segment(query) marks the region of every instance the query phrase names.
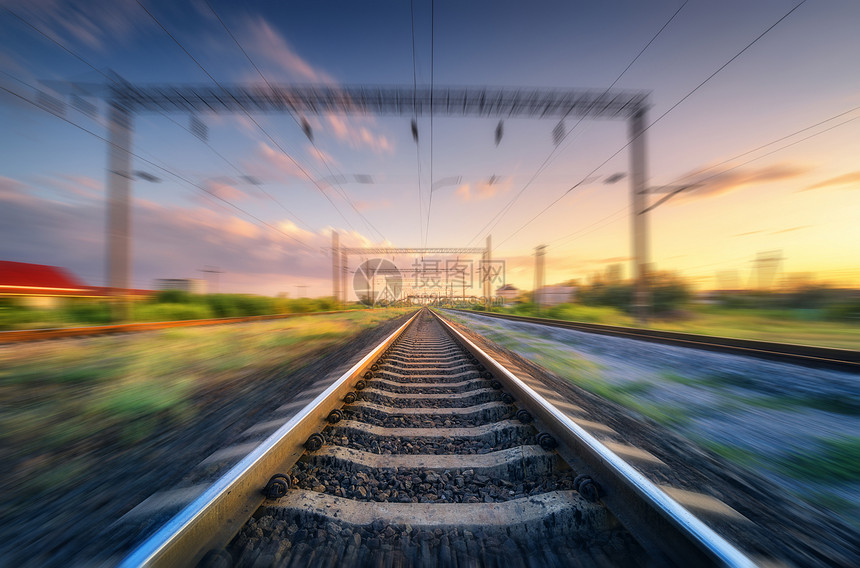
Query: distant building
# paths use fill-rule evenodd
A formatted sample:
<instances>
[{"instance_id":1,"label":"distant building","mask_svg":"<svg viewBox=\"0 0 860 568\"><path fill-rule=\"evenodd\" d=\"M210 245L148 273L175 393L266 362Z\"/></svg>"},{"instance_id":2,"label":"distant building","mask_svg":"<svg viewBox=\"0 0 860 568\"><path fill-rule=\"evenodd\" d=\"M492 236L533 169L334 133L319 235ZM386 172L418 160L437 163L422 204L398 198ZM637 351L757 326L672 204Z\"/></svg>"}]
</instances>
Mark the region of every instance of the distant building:
<instances>
[{"instance_id":1,"label":"distant building","mask_svg":"<svg viewBox=\"0 0 860 568\"><path fill-rule=\"evenodd\" d=\"M575 286L554 285L551 285L542 287L535 291L535 303L539 303L542 306L553 306L565 303L569 303L574 301L577 289Z\"/></svg>"},{"instance_id":2,"label":"distant building","mask_svg":"<svg viewBox=\"0 0 860 568\"><path fill-rule=\"evenodd\" d=\"M520 290L511 284L508 284L496 289L496 296L503 298L505 305L512 304L518 296L520 292Z\"/></svg>"},{"instance_id":3,"label":"distant building","mask_svg":"<svg viewBox=\"0 0 860 568\"><path fill-rule=\"evenodd\" d=\"M155 288L160 291L171 290L178 290L194 294L205 294L207 290L206 281L201 279L157 279L155 282Z\"/></svg>"}]
</instances>

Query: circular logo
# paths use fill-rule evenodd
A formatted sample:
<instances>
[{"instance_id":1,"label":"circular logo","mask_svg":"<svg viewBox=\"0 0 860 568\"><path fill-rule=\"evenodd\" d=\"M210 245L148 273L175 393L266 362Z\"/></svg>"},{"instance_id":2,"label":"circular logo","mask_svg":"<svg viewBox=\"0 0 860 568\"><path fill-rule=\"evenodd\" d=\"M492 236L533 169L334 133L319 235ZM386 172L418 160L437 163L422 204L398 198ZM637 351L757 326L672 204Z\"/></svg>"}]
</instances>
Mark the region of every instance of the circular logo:
<instances>
[{"instance_id":1,"label":"circular logo","mask_svg":"<svg viewBox=\"0 0 860 568\"><path fill-rule=\"evenodd\" d=\"M399 299L403 289L403 279L401 273L394 263L386 259L370 259L360 264L355 272L353 280L353 289L360 302L367 306L382 305L387 305Z\"/></svg>"}]
</instances>

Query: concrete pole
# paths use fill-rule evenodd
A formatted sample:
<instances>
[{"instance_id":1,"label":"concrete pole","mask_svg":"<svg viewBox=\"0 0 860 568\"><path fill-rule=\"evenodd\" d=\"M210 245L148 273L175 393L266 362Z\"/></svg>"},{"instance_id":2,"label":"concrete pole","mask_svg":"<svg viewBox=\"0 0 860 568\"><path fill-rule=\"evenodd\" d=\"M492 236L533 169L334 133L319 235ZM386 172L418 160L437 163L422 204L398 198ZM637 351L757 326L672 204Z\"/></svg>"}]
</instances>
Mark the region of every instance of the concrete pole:
<instances>
[{"instance_id":1,"label":"concrete pole","mask_svg":"<svg viewBox=\"0 0 860 568\"><path fill-rule=\"evenodd\" d=\"M129 299L131 226L130 201L132 186L132 167L130 150L132 139L132 118L129 111L112 100L109 105L108 124L108 171L107 175L108 199L106 228L107 232L107 282L112 300L112 316L115 321L127 321L130 317Z\"/></svg>"},{"instance_id":2,"label":"concrete pole","mask_svg":"<svg viewBox=\"0 0 860 568\"><path fill-rule=\"evenodd\" d=\"M348 256L346 252L341 252L341 294L342 302L346 304L348 300Z\"/></svg>"},{"instance_id":3,"label":"concrete pole","mask_svg":"<svg viewBox=\"0 0 860 568\"><path fill-rule=\"evenodd\" d=\"M485 279L484 284L485 309L489 310L491 302L492 284L490 276L491 264L492 256L491 252L492 248L491 244L492 240L491 235L488 235L486 242L486 253L485 251L486 259L486 271L484 274Z\"/></svg>"},{"instance_id":4,"label":"concrete pole","mask_svg":"<svg viewBox=\"0 0 860 568\"><path fill-rule=\"evenodd\" d=\"M544 258L546 245L539 245L535 250L535 279L534 302L536 304L537 312L540 313L542 305L542 294L541 289L544 285L545 271L545 265Z\"/></svg>"},{"instance_id":5,"label":"concrete pole","mask_svg":"<svg viewBox=\"0 0 860 568\"><path fill-rule=\"evenodd\" d=\"M337 232L333 230L332 233L332 292L335 303L340 301L340 288L341 272L339 263L340 257L339 236Z\"/></svg>"},{"instance_id":6,"label":"concrete pole","mask_svg":"<svg viewBox=\"0 0 860 568\"><path fill-rule=\"evenodd\" d=\"M647 109L641 107L629 120L632 217L631 231L633 258L633 274L635 285L633 309L638 324L646 324L649 318L651 301L648 280L649 258L647 214L647 194L646 147L645 131Z\"/></svg>"}]
</instances>

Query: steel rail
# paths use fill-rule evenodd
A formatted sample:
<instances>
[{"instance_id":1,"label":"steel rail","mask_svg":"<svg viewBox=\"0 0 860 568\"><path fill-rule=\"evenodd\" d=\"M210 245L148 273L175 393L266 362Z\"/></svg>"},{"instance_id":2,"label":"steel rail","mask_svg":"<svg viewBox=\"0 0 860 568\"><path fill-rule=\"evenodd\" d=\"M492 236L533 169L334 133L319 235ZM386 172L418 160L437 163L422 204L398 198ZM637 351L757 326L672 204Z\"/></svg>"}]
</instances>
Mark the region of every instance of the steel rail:
<instances>
[{"instance_id":1,"label":"steel rail","mask_svg":"<svg viewBox=\"0 0 860 568\"><path fill-rule=\"evenodd\" d=\"M66 338L105 335L120 333L128 333L159 330L180 327L188 327L275 320L295 317L325 315L366 311L367 310L340 310L321 312L312 312L217 318L160 322L144 322L70 328L47 328L28 330L22 330L0 331L0 344L14 343Z\"/></svg>"},{"instance_id":2,"label":"steel rail","mask_svg":"<svg viewBox=\"0 0 860 568\"><path fill-rule=\"evenodd\" d=\"M753 568L755 563L604 445L498 362L438 314L433 312L457 340L487 367L499 375L503 383L516 397L518 406L525 407L545 429L558 436L559 452L566 461L599 481L606 492L602 500L634 536L642 538L649 547L656 545L660 552L677 565L688 566L716 565L737 568Z\"/></svg>"},{"instance_id":3,"label":"steel rail","mask_svg":"<svg viewBox=\"0 0 860 568\"><path fill-rule=\"evenodd\" d=\"M600 324L486 312L479 312L468 310L448 309L454 312L546 326L665 344L759 358L816 368L825 368L853 372L860 372L860 350L855 350L723 337Z\"/></svg>"},{"instance_id":4,"label":"steel rail","mask_svg":"<svg viewBox=\"0 0 860 568\"><path fill-rule=\"evenodd\" d=\"M405 330L419 314L419 309L401 326L342 375L295 416L282 426L214 483L201 495L178 513L122 560L119 566L123 568L135 568L145 566L193 566L213 547L222 546L229 541L264 500L262 489L273 474L288 470L305 451L303 444L310 434L323 429L328 413L341 404L343 396L373 363Z\"/></svg>"}]
</instances>

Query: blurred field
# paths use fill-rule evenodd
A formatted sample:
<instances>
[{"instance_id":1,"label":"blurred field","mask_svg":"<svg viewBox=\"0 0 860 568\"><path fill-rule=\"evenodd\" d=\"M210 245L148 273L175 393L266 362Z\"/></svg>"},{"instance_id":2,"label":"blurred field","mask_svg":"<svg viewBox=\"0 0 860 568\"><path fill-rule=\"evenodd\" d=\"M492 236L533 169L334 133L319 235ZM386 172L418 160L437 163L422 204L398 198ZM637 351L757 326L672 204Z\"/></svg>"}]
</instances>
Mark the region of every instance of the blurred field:
<instances>
[{"instance_id":1,"label":"blurred field","mask_svg":"<svg viewBox=\"0 0 860 568\"><path fill-rule=\"evenodd\" d=\"M14 501L36 498L44 492L72 486L97 463L167 427L180 428L194 421L205 409L206 399L219 396L219 389L253 380L255 374L287 371L305 362L305 356L357 335L362 330L410 311L403 308L297 318L269 322L174 329L139 334L32 343L0 348L0 460L6 467L0 504L8 513Z\"/></svg>"},{"instance_id":2,"label":"blurred field","mask_svg":"<svg viewBox=\"0 0 860 568\"><path fill-rule=\"evenodd\" d=\"M860 349L860 322L826 320L821 313L815 310L725 308L705 305L692 305L679 312L649 322L648 327L662 330L788 343L822 346L856 350ZM542 310L539 314L531 303L518 306L493 310L518 315L524 315L612 325L637 326L634 318L620 309L606 306L588 306L577 304L565 304Z\"/></svg>"},{"instance_id":3,"label":"blurred field","mask_svg":"<svg viewBox=\"0 0 860 568\"><path fill-rule=\"evenodd\" d=\"M279 298L242 294L218 294L196 295L176 290L159 292L148 299L135 301L131 307L130 322L171 321L279 314L320 312L366 307L362 305L339 306L332 298ZM53 309L30 307L17 298L0 298L0 330L33 329L113 324L109 303L101 300L85 299L70 300Z\"/></svg>"}]
</instances>

